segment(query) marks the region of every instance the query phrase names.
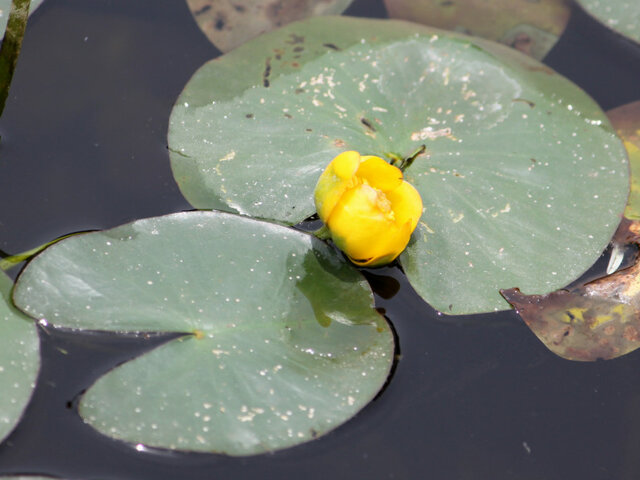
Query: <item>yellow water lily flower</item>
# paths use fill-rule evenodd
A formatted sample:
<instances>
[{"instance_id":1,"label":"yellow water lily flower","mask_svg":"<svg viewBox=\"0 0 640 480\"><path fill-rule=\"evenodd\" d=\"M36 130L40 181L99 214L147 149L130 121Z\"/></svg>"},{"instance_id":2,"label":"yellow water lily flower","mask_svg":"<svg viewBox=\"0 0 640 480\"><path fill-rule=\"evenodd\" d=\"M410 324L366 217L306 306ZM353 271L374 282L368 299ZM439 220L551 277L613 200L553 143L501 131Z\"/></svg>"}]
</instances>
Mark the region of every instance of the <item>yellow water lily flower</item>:
<instances>
[{"instance_id":1,"label":"yellow water lily flower","mask_svg":"<svg viewBox=\"0 0 640 480\"><path fill-rule=\"evenodd\" d=\"M357 151L346 151L334 158L319 178L314 195L317 212L320 218L328 228L333 241L356 265L373 267L383 265L392 261L405 249L422 213L423 205L421 197L415 188L404 180L402 171L377 156L361 156Z\"/></svg>"}]
</instances>

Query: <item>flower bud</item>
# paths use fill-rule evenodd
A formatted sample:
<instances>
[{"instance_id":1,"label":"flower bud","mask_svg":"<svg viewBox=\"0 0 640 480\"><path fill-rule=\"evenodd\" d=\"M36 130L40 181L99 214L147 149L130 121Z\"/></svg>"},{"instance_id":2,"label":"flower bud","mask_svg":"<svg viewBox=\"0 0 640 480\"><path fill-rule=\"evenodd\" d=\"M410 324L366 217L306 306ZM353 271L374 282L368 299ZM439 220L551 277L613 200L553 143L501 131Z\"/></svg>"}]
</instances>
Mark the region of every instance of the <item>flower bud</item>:
<instances>
[{"instance_id":1,"label":"flower bud","mask_svg":"<svg viewBox=\"0 0 640 480\"><path fill-rule=\"evenodd\" d=\"M315 188L314 197L318 215L328 228L333 241L349 258L355 265L372 267L386 264L394 260L406 247L422 213L423 204L420 195L414 187L405 181L401 170L376 156L362 156L356 151L346 151L334 158L321 175Z\"/></svg>"}]
</instances>

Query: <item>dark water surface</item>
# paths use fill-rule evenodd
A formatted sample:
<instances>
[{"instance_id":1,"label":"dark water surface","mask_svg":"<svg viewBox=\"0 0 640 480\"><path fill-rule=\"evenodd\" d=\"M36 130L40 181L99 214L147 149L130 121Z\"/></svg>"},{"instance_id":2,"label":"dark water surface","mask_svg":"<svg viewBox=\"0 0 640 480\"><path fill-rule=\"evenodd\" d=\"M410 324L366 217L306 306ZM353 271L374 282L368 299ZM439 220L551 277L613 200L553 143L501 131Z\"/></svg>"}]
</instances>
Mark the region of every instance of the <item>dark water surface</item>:
<instances>
[{"instance_id":1,"label":"dark water surface","mask_svg":"<svg viewBox=\"0 0 640 480\"><path fill-rule=\"evenodd\" d=\"M73 479L306 479L562 480L573 479L640 479L640 351L608 362L582 363L565 361L549 353L513 312L451 318L441 317L419 299L396 268L384 268L367 275L378 292L376 305L385 309L398 334L401 356L387 390L352 420L317 441L272 454L246 458L150 451L139 452L131 445L108 439L83 424L75 409L79 395L103 372L167 338L158 335L147 338L41 330L43 364L36 392L22 422L0 449L0 473L46 474ZM166 147L166 132L171 106L192 73L207 60L219 54L194 24L184 0L47 0L31 18L7 107L0 121L0 250L16 254L71 231L107 228L140 218L189 209L172 178ZM547 63L584 87L606 109L640 98L640 46L603 33L584 15L575 15L563 39L548 57ZM381 1L356 1L348 13L365 16L383 16ZM399 293L387 298L399 283Z\"/></svg>"}]
</instances>

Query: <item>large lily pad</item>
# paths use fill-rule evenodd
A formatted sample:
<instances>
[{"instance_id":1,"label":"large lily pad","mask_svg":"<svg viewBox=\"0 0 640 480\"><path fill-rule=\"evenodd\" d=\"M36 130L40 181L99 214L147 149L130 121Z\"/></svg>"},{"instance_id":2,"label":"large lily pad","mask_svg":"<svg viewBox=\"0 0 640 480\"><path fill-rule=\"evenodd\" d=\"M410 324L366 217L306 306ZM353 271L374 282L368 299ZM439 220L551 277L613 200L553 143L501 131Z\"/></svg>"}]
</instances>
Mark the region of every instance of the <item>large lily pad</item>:
<instances>
[{"instance_id":1,"label":"large lily pad","mask_svg":"<svg viewBox=\"0 0 640 480\"><path fill-rule=\"evenodd\" d=\"M578 3L590 14L598 20L613 30L640 43L640 3L636 0L578 0Z\"/></svg>"},{"instance_id":2,"label":"large lily pad","mask_svg":"<svg viewBox=\"0 0 640 480\"><path fill-rule=\"evenodd\" d=\"M201 0L187 0L187 4L201 30L214 45L222 51L226 52L263 33L294 21L315 15L329 15L342 13L353 0Z\"/></svg>"},{"instance_id":3,"label":"large lily pad","mask_svg":"<svg viewBox=\"0 0 640 480\"><path fill-rule=\"evenodd\" d=\"M460 31L506 44L538 59L542 59L551 50L566 27L570 14L569 2L565 0L491 0L462 0L450 1L428 0L384 0L390 17L409 20L444 29Z\"/></svg>"},{"instance_id":4,"label":"large lily pad","mask_svg":"<svg viewBox=\"0 0 640 480\"><path fill-rule=\"evenodd\" d=\"M0 442L13 430L21 417L33 390L40 365L39 348L39 340L34 322L13 307L10 297L10 293L13 283L5 274L0 272Z\"/></svg>"},{"instance_id":5,"label":"large lily pad","mask_svg":"<svg viewBox=\"0 0 640 480\"><path fill-rule=\"evenodd\" d=\"M158 447L248 455L287 447L315 438L347 420L371 400L386 381L393 358L394 341L387 323L373 308L373 296L364 278L324 243L307 234L281 226L218 212L191 212L137 221L108 231L75 236L51 246L31 262L19 277L14 296L17 305L35 318L47 318L50 323L65 327L123 331L156 331L193 332L120 367L98 381L82 399L79 410L87 422L111 437Z\"/></svg>"},{"instance_id":6,"label":"large lily pad","mask_svg":"<svg viewBox=\"0 0 640 480\"><path fill-rule=\"evenodd\" d=\"M628 168L623 147L602 111L582 90L534 60L501 45L398 21L382 21L335 17L320 17L286 26L203 66L189 82L172 111L169 139L173 172L186 198L197 208L218 208L295 224L315 212L312 193L319 174L334 156L347 149L383 156L388 151L406 157L425 144L427 150L405 173L424 198L425 214L408 252L400 258L416 291L437 309L451 313L472 313L508 308L498 289L518 286L528 293L546 293L566 285L589 267L606 246L619 221L628 193Z\"/></svg>"}]
</instances>

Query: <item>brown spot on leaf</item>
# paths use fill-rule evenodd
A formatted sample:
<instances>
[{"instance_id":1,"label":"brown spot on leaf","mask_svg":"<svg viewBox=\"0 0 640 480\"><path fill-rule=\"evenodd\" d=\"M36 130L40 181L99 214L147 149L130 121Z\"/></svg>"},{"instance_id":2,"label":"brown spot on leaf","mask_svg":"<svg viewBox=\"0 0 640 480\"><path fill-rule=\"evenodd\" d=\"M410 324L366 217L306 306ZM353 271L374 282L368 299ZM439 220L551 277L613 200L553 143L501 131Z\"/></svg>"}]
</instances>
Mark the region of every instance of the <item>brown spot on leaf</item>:
<instances>
[{"instance_id":1,"label":"brown spot on leaf","mask_svg":"<svg viewBox=\"0 0 640 480\"><path fill-rule=\"evenodd\" d=\"M322 45L328 48L336 51L340 51L341 50L339 47L332 43L325 43Z\"/></svg>"},{"instance_id":2,"label":"brown spot on leaf","mask_svg":"<svg viewBox=\"0 0 640 480\"><path fill-rule=\"evenodd\" d=\"M305 37L297 35L293 33L288 37L290 37L288 41L287 42L288 44L293 45L299 44L304 42L305 38Z\"/></svg>"},{"instance_id":3,"label":"brown spot on leaf","mask_svg":"<svg viewBox=\"0 0 640 480\"><path fill-rule=\"evenodd\" d=\"M194 16L198 16L203 14L210 10L212 8L211 5L204 5L204 6L197 10L193 12Z\"/></svg>"},{"instance_id":4,"label":"brown spot on leaf","mask_svg":"<svg viewBox=\"0 0 640 480\"><path fill-rule=\"evenodd\" d=\"M362 124L370 130L370 131L375 132L376 130L369 120L364 117L363 116L360 120Z\"/></svg>"},{"instance_id":5,"label":"brown spot on leaf","mask_svg":"<svg viewBox=\"0 0 640 480\"><path fill-rule=\"evenodd\" d=\"M267 57L265 61L265 69L263 73L263 85L264 87L268 87L270 86L270 82L269 77L271 73L271 57Z\"/></svg>"},{"instance_id":6,"label":"brown spot on leaf","mask_svg":"<svg viewBox=\"0 0 640 480\"><path fill-rule=\"evenodd\" d=\"M531 108L535 107L535 103L532 101L522 98L516 98L511 101L513 102L520 102L525 103L531 107Z\"/></svg>"},{"instance_id":7,"label":"brown spot on leaf","mask_svg":"<svg viewBox=\"0 0 640 480\"><path fill-rule=\"evenodd\" d=\"M639 342L640 340L640 333L636 327L631 325L629 325L625 327L624 332L624 338L631 342Z\"/></svg>"},{"instance_id":8,"label":"brown spot on leaf","mask_svg":"<svg viewBox=\"0 0 640 480\"><path fill-rule=\"evenodd\" d=\"M540 72L544 73L548 75L553 75L555 74L554 70L544 65L529 65L525 67L527 68L527 70L534 72Z\"/></svg>"},{"instance_id":9,"label":"brown spot on leaf","mask_svg":"<svg viewBox=\"0 0 640 480\"><path fill-rule=\"evenodd\" d=\"M218 12L216 15L214 22L214 28L219 31L223 30L226 24L226 17L222 12Z\"/></svg>"},{"instance_id":10,"label":"brown spot on leaf","mask_svg":"<svg viewBox=\"0 0 640 480\"><path fill-rule=\"evenodd\" d=\"M531 55L532 49L534 45L533 39L525 33L519 33L513 40L510 45L512 47L519 51L528 55Z\"/></svg>"}]
</instances>

